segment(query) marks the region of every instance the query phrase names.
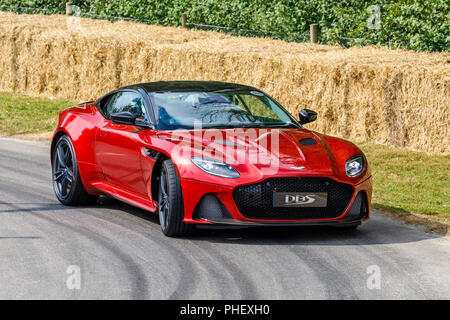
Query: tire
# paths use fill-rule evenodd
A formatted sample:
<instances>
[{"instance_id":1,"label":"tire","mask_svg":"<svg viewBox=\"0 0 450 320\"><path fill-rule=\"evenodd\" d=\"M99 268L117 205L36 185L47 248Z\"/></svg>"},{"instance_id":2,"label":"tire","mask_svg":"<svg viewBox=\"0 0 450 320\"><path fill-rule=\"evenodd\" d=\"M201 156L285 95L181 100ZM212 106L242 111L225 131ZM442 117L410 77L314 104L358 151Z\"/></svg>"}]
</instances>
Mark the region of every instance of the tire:
<instances>
[{"instance_id":1,"label":"tire","mask_svg":"<svg viewBox=\"0 0 450 320\"><path fill-rule=\"evenodd\" d=\"M194 227L183 222L184 214L184 210L181 186L177 171L171 160L165 160L162 164L159 180L158 201L158 210L160 223L162 232L169 237L174 237L188 235L192 233Z\"/></svg>"},{"instance_id":2,"label":"tire","mask_svg":"<svg viewBox=\"0 0 450 320\"><path fill-rule=\"evenodd\" d=\"M83 185L80 176L77 161L72 142L67 135L62 135L55 145L52 156L52 173L53 189L58 200L63 204L69 206L73 206L91 204L95 203L98 197L93 195L88 194Z\"/></svg>"}]
</instances>

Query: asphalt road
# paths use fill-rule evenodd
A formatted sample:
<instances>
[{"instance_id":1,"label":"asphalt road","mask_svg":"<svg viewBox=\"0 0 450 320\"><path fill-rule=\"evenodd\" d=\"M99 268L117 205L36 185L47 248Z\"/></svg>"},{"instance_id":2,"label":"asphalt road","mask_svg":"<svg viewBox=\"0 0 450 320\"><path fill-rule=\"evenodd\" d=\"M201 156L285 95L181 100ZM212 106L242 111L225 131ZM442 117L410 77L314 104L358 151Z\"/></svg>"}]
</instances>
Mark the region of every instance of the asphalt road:
<instances>
[{"instance_id":1,"label":"asphalt road","mask_svg":"<svg viewBox=\"0 0 450 320\"><path fill-rule=\"evenodd\" d=\"M426 233L419 228L399 222L378 214L356 231L348 234L333 229L289 228L273 228L229 230L201 230L196 235L183 239L166 238L162 235L156 216L114 200L105 199L95 206L71 208L60 205L53 193L50 181L49 149L48 142L35 142L0 138L0 299L85 299L90 298L111 299L310 299L435 299L450 298L450 238Z\"/></svg>"}]
</instances>

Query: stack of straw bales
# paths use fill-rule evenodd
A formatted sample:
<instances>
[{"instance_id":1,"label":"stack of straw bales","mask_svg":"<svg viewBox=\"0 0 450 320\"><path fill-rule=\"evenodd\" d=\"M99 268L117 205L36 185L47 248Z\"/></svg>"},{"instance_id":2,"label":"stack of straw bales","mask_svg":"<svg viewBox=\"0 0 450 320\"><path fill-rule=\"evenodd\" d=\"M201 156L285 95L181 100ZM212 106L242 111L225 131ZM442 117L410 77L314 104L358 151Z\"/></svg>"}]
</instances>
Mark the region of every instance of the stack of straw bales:
<instances>
[{"instance_id":1,"label":"stack of straw bales","mask_svg":"<svg viewBox=\"0 0 450 320\"><path fill-rule=\"evenodd\" d=\"M361 141L366 140L434 153L449 153L450 95L450 53L421 53L370 47L345 49L338 47L292 43L269 39L234 37L215 32L195 31L169 27L152 26L128 22L115 22L72 18L64 16L20 15L0 12L0 90L11 88L19 92L63 97L80 101L94 99L115 88L133 83L163 80L215 80L242 83L260 88L279 100L293 115L306 106L319 112L318 121L307 126L324 133Z\"/></svg>"}]
</instances>

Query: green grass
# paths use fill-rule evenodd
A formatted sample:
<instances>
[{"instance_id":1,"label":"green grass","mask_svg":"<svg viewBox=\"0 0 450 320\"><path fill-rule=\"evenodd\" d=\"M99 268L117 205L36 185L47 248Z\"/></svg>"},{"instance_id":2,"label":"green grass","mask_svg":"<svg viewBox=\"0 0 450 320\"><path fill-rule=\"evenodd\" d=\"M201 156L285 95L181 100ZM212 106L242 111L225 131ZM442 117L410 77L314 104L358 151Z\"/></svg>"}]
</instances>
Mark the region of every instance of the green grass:
<instances>
[{"instance_id":1,"label":"green grass","mask_svg":"<svg viewBox=\"0 0 450 320\"><path fill-rule=\"evenodd\" d=\"M431 216L438 216L446 220L450 219L450 186L449 182L450 156L436 155L430 155L423 153L397 149L384 146L365 143L360 146L366 154L372 170L373 180L373 193L372 206L376 209L393 213L416 213Z\"/></svg>"},{"instance_id":2,"label":"green grass","mask_svg":"<svg viewBox=\"0 0 450 320\"><path fill-rule=\"evenodd\" d=\"M14 135L48 131L52 131L56 127L57 117L59 111L76 104L77 103L61 99L49 99L9 93L0 93L0 134L7 135Z\"/></svg>"},{"instance_id":3,"label":"green grass","mask_svg":"<svg viewBox=\"0 0 450 320\"><path fill-rule=\"evenodd\" d=\"M372 202L373 208L389 213L400 215L407 213L417 213L450 221L450 203L449 172L450 156L431 155L367 143L359 145L366 154L369 160L373 175L373 184L374 190ZM77 103L66 100L32 97L10 93L0 93L0 134L12 135L48 131L55 129L58 112Z\"/></svg>"}]
</instances>

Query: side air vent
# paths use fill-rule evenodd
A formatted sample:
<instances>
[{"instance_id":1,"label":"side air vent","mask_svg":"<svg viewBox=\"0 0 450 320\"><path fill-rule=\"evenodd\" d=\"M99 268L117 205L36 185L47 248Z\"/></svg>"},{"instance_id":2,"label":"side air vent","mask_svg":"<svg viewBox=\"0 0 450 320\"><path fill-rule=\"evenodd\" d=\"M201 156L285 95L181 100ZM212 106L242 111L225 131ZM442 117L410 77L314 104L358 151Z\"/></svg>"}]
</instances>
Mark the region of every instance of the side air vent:
<instances>
[{"instance_id":1,"label":"side air vent","mask_svg":"<svg viewBox=\"0 0 450 320\"><path fill-rule=\"evenodd\" d=\"M311 145L315 145L318 144L316 140L312 138L307 138L300 140L300 143L303 145L307 146Z\"/></svg>"},{"instance_id":2,"label":"side air vent","mask_svg":"<svg viewBox=\"0 0 450 320\"><path fill-rule=\"evenodd\" d=\"M156 160L158 157L160 153L159 151L149 148L145 147L144 147L143 148L147 156L154 160Z\"/></svg>"}]
</instances>

